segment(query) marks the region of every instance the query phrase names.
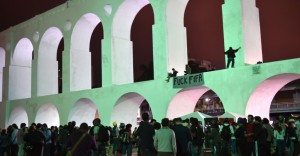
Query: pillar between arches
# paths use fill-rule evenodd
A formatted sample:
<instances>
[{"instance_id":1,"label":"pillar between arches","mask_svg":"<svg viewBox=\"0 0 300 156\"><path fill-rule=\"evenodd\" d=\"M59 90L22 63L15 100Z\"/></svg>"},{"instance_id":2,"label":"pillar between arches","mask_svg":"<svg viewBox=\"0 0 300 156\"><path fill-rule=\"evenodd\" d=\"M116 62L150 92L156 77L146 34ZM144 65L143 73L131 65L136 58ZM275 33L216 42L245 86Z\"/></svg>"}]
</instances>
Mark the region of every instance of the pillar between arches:
<instances>
[{"instance_id":1,"label":"pillar between arches","mask_svg":"<svg viewBox=\"0 0 300 156\"><path fill-rule=\"evenodd\" d=\"M262 58L261 35L260 30L259 13L254 0L225 0L225 5L224 3L222 7L223 19L224 43L225 47L224 51L228 50L230 46L234 49L238 49L236 48L241 47L240 51L236 53L236 66L243 66L246 64L255 64L259 61L263 61ZM226 60L227 62L227 57Z\"/></svg>"},{"instance_id":2,"label":"pillar between arches","mask_svg":"<svg viewBox=\"0 0 300 156\"><path fill-rule=\"evenodd\" d=\"M132 54L133 48L132 41L130 41L130 40L118 37L113 37L112 41L114 46L112 48L113 53L112 54L112 83L115 84L119 85L122 84L132 83L134 82L133 77L133 52Z\"/></svg>"}]
</instances>

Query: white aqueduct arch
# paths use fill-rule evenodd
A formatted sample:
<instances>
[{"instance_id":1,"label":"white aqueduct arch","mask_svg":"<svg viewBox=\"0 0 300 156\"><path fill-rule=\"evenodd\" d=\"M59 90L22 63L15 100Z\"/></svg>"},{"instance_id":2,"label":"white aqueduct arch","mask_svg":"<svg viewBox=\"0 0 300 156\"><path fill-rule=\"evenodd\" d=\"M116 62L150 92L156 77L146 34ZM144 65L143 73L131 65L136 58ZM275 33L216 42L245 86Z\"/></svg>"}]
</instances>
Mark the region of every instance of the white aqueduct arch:
<instances>
[{"instance_id":1,"label":"white aqueduct arch","mask_svg":"<svg viewBox=\"0 0 300 156\"><path fill-rule=\"evenodd\" d=\"M68 121L75 121L77 125L79 125L84 122L91 126L93 125L92 122L97 117L97 108L94 102L89 99L85 98L82 98L75 103L73 108L71 109L68 117Z\"/></svg>"},{"instance_id":2,"label":"white aqueduct arch","mask_svg":"<svg viewBox=\"0 0 300 156\"><path fill-rule=\"evenodd\" d=\"M60 124L60 120L58 111L55 105L51 103L45 103L47 104L43 104L38 110L35 119L35 123L39 123L43 124L46 123L48 127L53 126L59 126Z\"/></svg>"},{"instance_id":3,"label":"white aqueduct arch","mask_svg":"<svg viewBox=\"0 0 300 156\"><path fill-rule=\"evenodd\" d=\"M3 82L3 69L5 66L5 52L4 48L0 47L0 101L2 101Z\"/></svg>"},{"instance_id":4,"label":"white aqueduct arch","mask_svg":"<svg viewBox=\"0 0 300 156\"><path fill-rule=\"evenodd\" d=\"M17 99L30 98L31 96L31 70L32 60L33 46L31 42L28 38L22 38L17 44L14 51L9 69L9 98L10 100Z\"/></svg>"},{"instance_id":5,"label":"white aqueduct arch","mask_svg":"<svg viewBox=\"0 0 300 156\"><path fill-rule=\"evenodd\" d=\"M207 91L212 90L204 86L197 86L195 87L191 87L183 89L176 94L171 101L167 110L167 117L171 119L189 114L193 112L194 112L195 107L197 102L201 96L205 94Z\"/></svg>"},{"instance_id":6,"label":"white aqueduct arch","mask_svg":"<svg viewBox=\"0 0 300 156\"><path fill-rule=\"evenodd\" d=\"M40 46L39 44L38 58L37 63L38 61L37 70L37 92L38 96L49 95L58 93L58 69L57 54L57 50L60 42L63 36L62 32L57 28L55 27L51 27L46 31L41 39Z\"/></svg>"},{"instance_id":7,"label":"white aqueduct arch","mask_svg":"<svg viewBox=\"0 0 300 156\"><path fill-rule=\"evenodd\" d=\"M286 73L288 74L282 74L273 76L269 78L264 81L254 90L249 99L246 108L246 115L251 114L255 116L260 116L263 118L269 118L270 111L270 107L273 99L277 92L283 87L290 82L295 80L300 79L300 74L292 74Z\"/></svg>"},{"instance_id":8,"label":"white aqueduct arch","mask_svg":"<svg viewBox=\"0 0 300 156\"><path fill-rule=\"evenodd\" d=\"M28 125L28 116L26 111L24 107L20 106L15 107L11 112L10 115L8 122L8 125L16 124L16 125L20 126L21 123L26 123L24 124Z\"/></svg>"},{"instance_id":9,"label":"white aqueduct arch","mask_svg":"<svg viewBox=\"0 0 300 156\"><path fill-rule=\"evenodd\" d=\"M133 47L131 39L130 41L131 30L132 24L136 16L141 9L148 4L149 4L149 0L126 0L121 4L116 12L112 25L112 84L120 84L133 83L134 79L133 68Z\"/></svg>"},{"instance_id":10,"label":"white aqueduct arch","mask_svg":"<svg viewBox=\"0 0 300 156\"><path fill-rule=\"evenodd\" d=\"M137 93L135 93L131 92L133 93L128 93L120 97L114 106L111 116L111 123L115 121L117 121L119 124L120 122L127 123L131 123L132 125L132 127L137 127L137 114L140 107L142 103L145 99L144 97Z\"/></svg>"},{"instance_id":11,"label":"white aqueduct arch","mask_svg":"<svg viewBox=\"0 0 300 156\"><path fill-rule=\"evenodd\" d=\"M73 91L88 89L91 89L91 62L90 43L92 34L95 28L101 21L98 16L92 13L88 13L84 15L79 19L74 27L71 38L71 47L70 54L71 52L70 63L71 67L70 76L70 84L71 82L70 90Z\"/></svg>"}]
</instances>

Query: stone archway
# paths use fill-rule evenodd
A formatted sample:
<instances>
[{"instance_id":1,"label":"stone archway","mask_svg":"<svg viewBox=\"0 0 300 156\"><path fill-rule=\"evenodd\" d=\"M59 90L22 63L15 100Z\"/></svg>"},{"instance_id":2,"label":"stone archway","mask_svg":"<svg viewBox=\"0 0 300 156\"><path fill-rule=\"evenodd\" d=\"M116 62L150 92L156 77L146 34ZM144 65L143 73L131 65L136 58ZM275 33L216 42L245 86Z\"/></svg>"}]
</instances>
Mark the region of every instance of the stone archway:
<instances>
[{"instance_id":1,"label":"stone archway","mask_svg":"<svg viewBox=\"0 0 300 156\"><path fill-rule=\"evenodd\" d=\"M31 97L31 72L32 60L33 46L31 42L28 38L22 38L17 44L14 51L11 63L9 67L9 98L10 100L27 98Z\"/></svg>"},{"instance_id":2,"label":"stone archway","mask_svg":"<svg viewBox=\"0 0 300 156\"><path fill-rule=\"evenodd\" d=\"M92 122L96 117L100 117L99 116L96 105L94 102L89 99L85 98L82 98L75 103L73 108L71 109L69 114L68 119L69 122L74 121L76 122L76 125L79 125L84 122L91 126L92 126Z\"/></svg>"},{"instance_id":3,"label":"stone archway","mask_svg":"<svg viewBox=\"0 0 300 156\"><path fill-rule=\"evenodd\" d=\"M204 95L206 93L211 90L210 88L203 86L197 86L195 87L191 87L183 89L176 94L171 101L167 110L167 117L171 119L189 114L195 111L195 107L200 97Z\"/></svg>"},{"instance_id":4,"label":"stone archway","mask_svg":"<svg viewBox=\"0 0 300 156\"><path fill-rule=\"evenodd\" d=\"M46 123L48 127L53 126L59 126L60 124L60 120L58 111L55 105L51 103L45 103L47 104L43 104L38 110L35 118L35 122L38 123L42 123L40 124Z\"/></svg>"},{"instance_id":5,"label":"stone archway","mask_svg":"<svg viewBox=\"0 0 300 156\"><path fill-rule=\"evenodd\" d=\"M92 81L91 61L90 44L92 34L97 25L101 22L100 18L96 15L92 13L88 13L84 15L77 21L77 22L74 27L71 38L70 59L70 89L71 91L75 91L87 89L91 89Z\"/></svg>"},{"instance_id":6,"label":"stone archway","mask_svg":"<svg viewBox=\"0 0 300 156\"><path fill-rule=\"evenodd\" d=\"M55 27L51 27L46 31L41 39L39 50L38 58L37 63L38 61L37 70L37 95L40 96L46 95L57 94L58 92L58 69L57 52L59 44L63 36L61 31L57 28Z\"/></svg>"},{"instance_id":7,"label":"stone archway","mask_svg":"<svg viewBox=\"0 0 300 156\"><path fill-rule=\"evenodd\" d=\"M145 5L149 4L149 0L125 0L119 7L117 11L113 20L112 27L112 84L121 84L132 83L134 82L133 73L133 44L130 38L132 24L135 18L138 13ZM126 74L128 76L122 76Z\"/></svg>"},{"instance_id":8,"label":"stone archway","mask_svg":"<svg viewBox=\"0 0 300 156\"><path fill-rule=\"evenodd\" d=\"M21 123L26 123L24 124L28 125L28 115L24 107L20 106L15 107L11 112L10 115L8 122L8 125L15 124L18 126L20 126Z\"/></svg>"},{"instance_id":9,"label":"stone archway","mask_svg":"<svg viewBox=\"0 0 300 156\"><path fill-rule=\"evenodd\" d=\"M130 123L131 125L132 123L132 127L136 127L138 126L137 119L139 112L138 112L140 107L145 100L145 98L139 94L138 93L134 93L132 92L133 93L128 93L120 97L114 106L111 116L111 123L115 121L119 122L118 123L122 122L126 124ZM150 111L149 113L151 113L150 115L150 117L152 113Z\"/></svg>"},{"instance_id":10,"label":"stone archway","mask_svg":"<svg viewBox=\"0 0 300 156\"><path fill-rule=\"evenodd\" d=\"M277 92L284 86L290 82L295 80L300 79L300 74L279 74L281 75L276 75L269 78L262 82L253 92L250 96L250 97L247 104L245 113L246 115L251 114L255 116L260 116L263 118L269 118L270 108L273 99Z\"/></svg>"}]
</instances>

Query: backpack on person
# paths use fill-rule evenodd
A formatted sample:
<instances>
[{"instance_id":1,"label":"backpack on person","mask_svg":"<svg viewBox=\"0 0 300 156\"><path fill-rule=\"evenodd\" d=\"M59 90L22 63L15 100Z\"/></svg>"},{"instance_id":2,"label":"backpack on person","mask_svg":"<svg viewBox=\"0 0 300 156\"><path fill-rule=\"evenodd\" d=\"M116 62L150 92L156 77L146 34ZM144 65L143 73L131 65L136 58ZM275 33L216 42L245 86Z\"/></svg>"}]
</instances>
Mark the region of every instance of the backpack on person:
<instances>
[{"instance_id":1,"label":"backpack on person","mask_svg":"<svg viewBox=\"0 0 300 156\"><path fill-rule=\"evenodd\" d=\"M99 130L98 134L97 139L98 140L103 143L107 143L105 142L109 141L109 136L107 128L101 125L100 127L99 125Z\"/></svg>"},{"instance_id":2,"label":"backpack on person","mask_svg":"<svg viewBox=\"0 0 300 156\"><path fill-rule=\"evenodd\" d=\"M230 126L229 125L227 126L223 125L223 127L221 133L221 137L222 139L227 141L231 139L231 135Z\"/></svg>"},{"instance_id":3,"label":"backpack on person","mask_svg":"<svg viewBox=\"0 0 300 156\"><path fill-rule=\"evenodd\" d=\"M120 137L121 143L130 143L130 136L128 131L123 131L123 132Z\"/></svg>"},{"instance_id":4,"label":"backpack on person","mask_svg":"<svg viewBox=\"0 0 300 156\"><path fill-rule=\"evenodd\" d=\"M117 137L117 127L113 127L112 129L111 136L114 137L112 138Z\"/></svg>"},{"instance_id":5,"label":"backpack on person","mask_svg":"<svg viewBox=\"0 0 300 156\"><path fill-rule=\"evenodd\" d=\"M194 126L196 127L192 127L191 129L193 140L192 139L192 144L195 146L202 146L204 142L204 136L205 136L201 127L199 126Z\"/></svg>"}]
</instances>

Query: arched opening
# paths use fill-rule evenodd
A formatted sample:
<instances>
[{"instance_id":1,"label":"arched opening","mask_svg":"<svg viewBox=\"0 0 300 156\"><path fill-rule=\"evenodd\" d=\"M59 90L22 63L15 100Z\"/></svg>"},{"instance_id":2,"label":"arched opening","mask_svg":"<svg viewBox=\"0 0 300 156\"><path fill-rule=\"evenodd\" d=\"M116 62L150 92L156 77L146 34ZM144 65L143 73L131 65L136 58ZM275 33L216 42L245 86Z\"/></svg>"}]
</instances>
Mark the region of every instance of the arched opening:
<instances>
[{"instance_id":1,"label":"arched opening","mask_svg":"<svg viewBox=\"0 0 300 156\"><path fill-rule=\"evenodd\" d=\"M91 89L92 83L92 66L91 68L92 63L91 58L92 54L90 52L90 45L91 39L93 32L98 24L101 22L98 16L92 13L88 13L84 15L77 21L77 22L74 27L71 38L71 45L70 54L71 52L70 63L71 67L70 72L70 89L71 91L75 91L87 89ZM101 46L100 41L98 41L97 45ZM101 62L100 57L97 61ZM97 51L94 53L98 53Z\"/></svg>"},{"instance_id":2,"label":"arched opening","mask_svg":"<svg viewBox=\"0 0 300 156\"><path fill-rule=\"evenodd\" d=\"M168 0L167 2L166 13L166 36L167 48L166 46L167 54L167 71L172 71L172 68L174 68L178 71L178 75L182 75L184 74L185 66L188 62L187 50L186 33L186 29L184 26L184 14L186 6L188 2L188 0Z\"/></svg>"},{"instance_id":3,"label":"arched opening","mask_svg":"<svg viewBox=\"0 0 300 156\"><path fill-rule=\"evenodd\" d=\"M187 36L187 47L189 64L195 72L202 72L220 69L225 69L224 42L223 32L222 9L222 5L224 2L223 0L219 1L195 0L189 0L185 11L184 18L184 24L186 28Z\"/></svg>"},{"instance_id":4,"label":"arched opening","mask_svg":"<svg viewBox=\"0 0 300 156\"><path fill-rule=\"evenodd\" d=\"M209 90L202 95L197 102L195 107L194 112L199 112L212 116L219 116L225 113L223 105L221 100L215 92L211 90Z\"/></svg>"},{"instance_id":5,"label":"arched opening","mask_svg":"<svg viewBox=\"0 0 300 156\"><path fill-rule=\"evenodd\" d=\"M57 55L58 69L57 68L58 72L58 93L62 93L62 76L63 78L62 72L63 68L62 61L62 54L64 50L64 40L63 37L59 43L57 51Z\"/></svg>"},{"instance_id":6,"label":"arched opening","mask_svg":"<svg viewBox=\"0 0 300 156\"><path fill-rule=\"evenodd\" d=\"M270 109L270 118L273 122L279 115L287 116L291 117L292 114L295 114L299 115L300 113L300 79L298 79L293 81L292 81L287 84L278 91L275 95L272 101Z\"/></svg>"},{"instance_id":7,"label":"arched opening","mask_svg":"<svg viewBox=\"0 0 300 156\"><path fill-rule=\"evenodd\" d=\"M11 63L9 69L9 98L10 100L27 98L31 97L31 69L33 53L33 46L31 42L28 38L22 38L17 44L14 51Z\"/></svg>"},{"instance_id":8,"label":"arched opening","mask_svg":"<svg viewBox=\"0 0 300 156\"><path fill-rule=\"evenodd\" d=\"M136 16L141 9L150 2L147 0L135 1L137 0L125 0L119 7L115 14L112 25L112 84L125 84L134 82L133 63L133 44L131 40L131 32L132 24ZM142 43L148 43L147 41ZM142 51L137 53L143 53ZM149 29L147 26L147 30Z\"/></svg>"},{"instance_id":9,"label":"arched opening","mask_svg":"<svg viewBox=\"0 0 300 156\"><path fill-rule=\"evenodd\" d=\"M92 60L91 59L92 75L92 88L97 88L102 87L102 48L102 42L101 42L104 36L103 31L103 26L101 22L95 27L95 28L92 34L91 39L90 45L90 49Z\"/></svg>"},{"instance_id":10,"label":"arched opening","mask_svg":"<svg viewBox=\"0 0 300 156\"><path fill-rule=\"evenodd\" d=\"M216 116L222 115L224 112L224 108L222 104L222 102L215 92L208 88L204 86L199 86L195 87L191 87L183 89L177 93L171 101L168 108L167 113L167 117L171 119L178 117L179 117L192 113L196 111L199 111L209 115Z\"/></svg>"},{"instance_id":11,"label":"arched opening","mask_svg":"<svg viewBox=\"0 0 300 156\"><path fill-rule=\"evenodd\" d=\"M131 33L131 40L133 43L133 64L134 78L134 82L137 82L149 80L153 80L154 76L153 65L153 54L152 31L152 27L154 23L154 15L152 7L150 4L148 4L142 8L138 13L135 18L132 24Z\"/></svg>"},{"instance_id":12,"label":"arched opening","mask_svg":"<svg viewBox=\"0 0 300 156\"><path fill-rule=\"evenodd\" d=\"M59 126L60 124L60 120L58 111L55 105L50 103L49 103L42 105L38 110L35 119L35 123L42 123L40 124L46 123L48 127L53 126Z\"/></svg>"},{"instance_id":13,"label":"arched opening","mask_svg":"<svg viewBox=\"0 0 300 156\"><path fill-rule=\"evenodd\" d=\"M3 69L5 66L5 51L1 46L0 49L0 101L2 101L2 97L3 85Z\"/></svg>"},{"instance_id":14,"label":"arched opening","mask_svg":"<svg viewBox=\"0 0 300 156\"><path fill-rule=\"evenodd\" d=\"M59 29L55 27L51 27L46 31L41 39L40 46L39 44L38 58L37 63L38 61L37 70L38 75L37 80L38 81L37 88L37 92L38 96L57 94L59 91L59 77L62 77L61 72L59 68L59 64L61 64L61 60L60 59L60 63L57 58L61 58L61 56L57 56L62 54L62 53L61 49L58 49L60 44L61 44L63 39L61 38L63 37L62 33Z\"/></svg>"},{"instance_id":15,"label":"arched opening","mask_svg":"<svg viewBox=\"0 0 300 156\"><path fill-rule=\"evenodd\" d=\"M84 122L91 126L93 125L92 122L96 117L100 118L99 117L98 111L95 103L88 99L85 98L78 100L75 104L73 108L71 109L68 117L68 121L75 121L77 125L79 125Z\"/></svg>"},{"instance_id":16,"label":"arched opening","mask_svg":"<svg viewBox=\"0 0 300 156\"><path fill-rule=\"evenodd\" d=\"M261 37L263 56L263 62L270 62L288 59L299 58L299 54L300 48L299 44L300 38L300 28L299 30L300 24L299 18L300 10L300 1L278 1L266 0L262 1L256 0L257 8L258 6L260 14Z\"/></svg>"},{"instance_id":17,"label":"arched opening","mask_svg":"<svg viewBox=\"0 0 300 156\"><path fill-rule=\"evenodd\" d=\"M300 79L300 75L298 74L282 74L274 76L273 76L269 78L264 81L254 90L249 99L246 108L246 115L250 114L260 116L263 118L269 118L270 116L270 107L275 96L277 92L286 85L291 82L295 80Z\"/></svg>"},{"instance_id":18,"label":"arched opening","mask_svg":"<svg viewBox=\"0 0 300 156\"><path fill-rule=\"evenodd\" d=\"M16 125L20 126L21 123L26 123L27 126L28 124L28 116L26 111L24 107L18 106L14 108L10 114L9 121L8 120L8 125L16 124Z\"/></svg>"},{"instance_id":19,"label":"arched opening","mask_svg":"<svg viewBox=\"0 0 300 156\"><path fill-rule=\"evenodd\" d=\"M111 116L111 123L115 121L117 121L119 123L123 122L123 123L127 124L129 123L133 125L133 127L137 127L139 123L142 119L141 118L142 113L149 113L150 118L153 118L150 105L144 97L136 93L128 93L120 97L114 106Z\"/></svg>"}]
</instances>

